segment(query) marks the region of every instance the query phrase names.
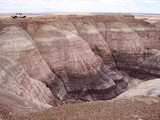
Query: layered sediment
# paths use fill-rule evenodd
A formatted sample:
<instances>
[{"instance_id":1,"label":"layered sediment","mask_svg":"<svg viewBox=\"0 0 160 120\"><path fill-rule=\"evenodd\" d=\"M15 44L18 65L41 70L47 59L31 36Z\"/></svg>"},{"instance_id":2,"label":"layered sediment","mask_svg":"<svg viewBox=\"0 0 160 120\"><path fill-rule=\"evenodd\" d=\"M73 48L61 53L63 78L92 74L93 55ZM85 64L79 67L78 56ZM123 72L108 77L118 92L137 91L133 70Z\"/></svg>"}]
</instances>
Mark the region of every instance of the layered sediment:
<instances>
[{"instance_id":1,"label":"layered sediment","mask_svg":"<svg viewBox=\"0 0 160 120\"><path fill-rule=\"evenodd\" d=\"M49 25L44 25L39 28L36 32L32 40L36 43L41 54L50 67L51 69L62 80L66 89L67 93L69 93L69 97L74 97L77 99L84 99L88 100L97 99L110 99L118 94L122 93L122 88L113 81L115 80L120 81L127 85L124 80L123 77L113 71L113 72L104 64L102 59L98 56L96 56L92 50L90 48L89 43L88 43L82 38L80 36L76 30L73 26L73 30L67 29L68 30L63 29L64 25L62 24L63 25L47 24ZM108 96L102 95L104 96L97 96L99 95L101 91L109 91L114 92L110 95L106 94ZM114 77L114 79L108 76L110 75ZM115 92L114 90L115 87ZM93 95L96 94L95 96Z\"/></svg>"},{"instance_id":2,"label":"layered sediment","mask_svg":"<svg viewBox=\"0 0 160 120\"><path fill-rule=\"evenodd\" d=\"M10 58L21 65L30 77L36 80L38 80L43 82L48 86L54 86L54 88L52 87L51 88L55 95L60 97L65 96L58 91L61 91L59 87L63 90L62 83L57 77L51 70L50 68L42 57L40 53L32 39L28 34L27 32L26 32L21 28L17 26L13 25L6 27L0 32L0 55L2 55ZM56 85L56 86L53 85L57 84Z\"/></svg>"},{"instance_id":3,"label":"layered sediment","mask_svg":"<svg viewBox=\"0 0 160 120\"><path fill-rule=\"evenodd\" d=\"M120 71L125 71L127 75L142 79L142 81L150 78L151 77L160 77L160 58L159 43L160 39L159 34L159 29L155 26L141 20L136 20L132 15L110 14L108 15L78 16L62 16L43 18L29 18L22 20L21 19L13 20L8 19L6 24L6 20L1 20L0 41L0 54L13 60L23 68L26 75L28 74L27 79L34 79L34 82L42 81L51 91L55 100L62 101L68 99L81 99L89 101L101 100L105 100L114 98L126 90L128 84L127 79L122 75Z\"/></svg>"},{"instance_id":4,"label":"layered sediment","mask_svg":"<svg viewBox=\"0 0 160 120\"><path fill-rule=\"evenodd\" d=\"M0 89L10 92L12 94L14 94L36 103L43 106L43 104L47 104L54 105L58 104L58 102L54 97L50 91L49 88L47 88L45 84L39 81L33 79L29 77L27 73L26 73L22 67L12 60L3 56L0 56Z\"/></svg>"}]
</instances>

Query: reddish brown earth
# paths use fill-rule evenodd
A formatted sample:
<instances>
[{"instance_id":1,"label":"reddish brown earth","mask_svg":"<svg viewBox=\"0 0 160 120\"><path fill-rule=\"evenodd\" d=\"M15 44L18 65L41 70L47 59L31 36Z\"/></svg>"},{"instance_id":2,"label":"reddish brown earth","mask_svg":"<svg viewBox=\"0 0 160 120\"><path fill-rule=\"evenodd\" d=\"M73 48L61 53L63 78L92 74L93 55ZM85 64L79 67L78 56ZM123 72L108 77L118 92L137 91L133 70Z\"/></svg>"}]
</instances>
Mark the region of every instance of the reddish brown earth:
<instances>
[{"instance_id":1,"label":"reddish brown earth","mask_svg":"<svg viewBox=\"0 0 160 120\"><path fill-rule=\"evenodd\" d=\"M123 99L107 101L103 102L101 101L97 102L83 103L72 104L56 107L49 109L37 112L34 112L23 118L22 120L159 120L160 118L160 99L158 98L146 97L142 96L140 97L136 97L128 99Z\"/></svg>"},{"instance_id":2,"label":"reddish brown earth","mask_svg":"<svg viewBox=\"0 0 160 120\"><path fill-rule=\"evenodd\" d=\"M160 86L156 86L159 80L154 78L160 78L160 28L154 25L144 21L135 19L134 16L118 14L110 14L106 15L97 15L81 16L69 15L55 16L20 19L10 19L8 18L0 19L0 87L4 96L1 98L9 100L12 105L15 101L17 103L13 105L20 106L20 111L24 112L21 106L28 110L31 106L35 110L46 108L57 105L62 105L69 100L83 100L87 101L108 100L112 99L122 94L121 96L129 96L133 92L129 92L124 95L122 93L136 86L140 83L140 85L144 83L143 92L140 94L134 94L133 96L141 95L158 97L160 94ZM133 105L128 99L126 109ZM30 102L27 108L26 105L24 101ZM153 106L148 105L146 110ZM158 110L157 106L153 111ZM151 82L153 86L148 86ZM138 91L139 87L134 88ZM108 102L104 104L111 105ZM136 100L134 104L138 104ZM141 111L141 107L137 109Z\"/></svg>"}]
</instances>

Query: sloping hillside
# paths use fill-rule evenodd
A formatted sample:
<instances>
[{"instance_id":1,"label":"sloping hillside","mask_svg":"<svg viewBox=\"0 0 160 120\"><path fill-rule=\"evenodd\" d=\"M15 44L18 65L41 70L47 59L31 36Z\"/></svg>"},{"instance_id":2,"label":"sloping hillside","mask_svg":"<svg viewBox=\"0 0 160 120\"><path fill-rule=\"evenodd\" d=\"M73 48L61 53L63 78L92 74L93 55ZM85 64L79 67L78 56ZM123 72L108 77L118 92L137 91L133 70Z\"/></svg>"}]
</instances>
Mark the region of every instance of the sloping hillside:
<instances>
[{"instance_id":1,"label":"sloping hillside","mask_svg":"<svg viewBox=\"0 0 160 120\"><path fill-rule=\"evenodd\" d=\"M141 20L136 20L133 15L113 14L106 15L90 15L88 16L62 15L38 17L22 19L12 19L8 18L4 19L0 19L0 89L7 91L11 94L17 95L22 98L31 102L36 105L40 105L45 104L54 106L59 105L63 105L66 101L71 100L96 101L101 100L110 100L116 97L135 86L139 84L145 84L149 80L156 84L158 83L153 80L160 77L160 29L154 25ZM153 94L141 94L139 95L151 96L159 96L160 92L159 86L154 85L151 87Z\"/></svg>"}]
</instances>

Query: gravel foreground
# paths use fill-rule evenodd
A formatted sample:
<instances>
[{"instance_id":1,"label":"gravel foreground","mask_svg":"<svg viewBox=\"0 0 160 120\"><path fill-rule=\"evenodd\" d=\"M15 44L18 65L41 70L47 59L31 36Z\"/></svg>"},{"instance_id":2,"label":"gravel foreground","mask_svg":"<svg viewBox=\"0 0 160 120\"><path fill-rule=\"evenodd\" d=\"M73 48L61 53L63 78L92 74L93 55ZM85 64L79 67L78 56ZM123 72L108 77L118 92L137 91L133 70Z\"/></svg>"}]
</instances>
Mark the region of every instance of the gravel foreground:
<instances>
[{"instance_id":1,"label":"gravel foreground","mask_svg":"<svg viewBox=\"0 0 160 120\"><path fill-rule=\"evenodd\" d=\"M133 97L135 98L121 99L117 99L109 101L90 102L84 103L70 104L62 106L54 107L53 108L37 112L32 113L27 116L24 118L21 119L24 120L160 120L160 98L146 97ZM20 120L20 118L15 118L18 119Z\"/></svg>"}]
</instances>

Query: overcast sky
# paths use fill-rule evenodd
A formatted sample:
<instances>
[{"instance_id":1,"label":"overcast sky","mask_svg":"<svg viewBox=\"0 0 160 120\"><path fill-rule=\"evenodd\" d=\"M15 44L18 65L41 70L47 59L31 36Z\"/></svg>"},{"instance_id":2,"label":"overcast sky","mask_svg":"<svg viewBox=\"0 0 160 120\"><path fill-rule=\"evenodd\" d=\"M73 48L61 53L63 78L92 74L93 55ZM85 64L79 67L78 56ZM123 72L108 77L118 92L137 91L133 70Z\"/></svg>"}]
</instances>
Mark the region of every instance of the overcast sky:
<instances>
[{"instance_id":1,"label":"overcast sky","mask_svg":"<svg viewBox=\"0 0 160 120\"><path fill-rule=\"evenodd\" d=\"M0 13L6 13L25 12L126 12L145 13L160 13L160 0L0 0Z\"/></svg>"}]
</instances>

